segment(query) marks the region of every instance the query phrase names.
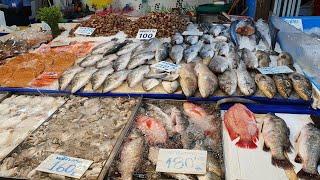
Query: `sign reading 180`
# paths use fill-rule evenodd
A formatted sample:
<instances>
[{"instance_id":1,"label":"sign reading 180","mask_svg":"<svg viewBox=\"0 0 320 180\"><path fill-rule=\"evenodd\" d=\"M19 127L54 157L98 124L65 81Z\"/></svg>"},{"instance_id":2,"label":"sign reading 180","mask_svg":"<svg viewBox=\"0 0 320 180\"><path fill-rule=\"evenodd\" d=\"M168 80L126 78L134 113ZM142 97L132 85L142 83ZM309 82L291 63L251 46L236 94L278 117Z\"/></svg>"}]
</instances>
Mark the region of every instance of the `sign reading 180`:
<instances>
[{"instance_id":1,"label":"sign reading 180","mask_svg":"<svg viewBox=\"0 0 320 180\"><path fill-rule=\"evenodd\" d=\"M157 31L157 29L139 29L139 30L136 37L138 39L146 40L150 39L155 38Z\"/></svg>"}]
</instances>

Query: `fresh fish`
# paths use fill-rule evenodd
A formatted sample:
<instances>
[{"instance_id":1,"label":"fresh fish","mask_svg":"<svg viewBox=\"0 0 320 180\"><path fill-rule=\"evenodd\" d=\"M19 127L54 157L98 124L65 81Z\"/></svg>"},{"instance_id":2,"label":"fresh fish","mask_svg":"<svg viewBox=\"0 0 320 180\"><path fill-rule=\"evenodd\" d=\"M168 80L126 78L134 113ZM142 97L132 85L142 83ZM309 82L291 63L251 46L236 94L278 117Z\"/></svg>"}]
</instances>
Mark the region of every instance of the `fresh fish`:
<instances>
[{"instance_id":1,"label":"fresh fish","mask_svg":"<svg viewBox=\"0 0 320 180\"><path fill-rule=\"evenodd\" d=\"M103 68L102 68L95 72L92 76L91 81L92 87L94 91L101 87L104 82L108 76L114 72L114 71L111 65L108 66Z\"/></svg>"},{"instance_id":2,"label":"fresh fish","mask_svg":"<svg viewBox=\"0 0 320 180\"><path fill-rule=\"evenodd\" d=\"M72 80L76 74L82 71L83 71L84 68L77 66L75 66L70 69L69 69L62 74L61 78L59 78L59 89L61 90L65 90Z\"/></svg>"},{"instance_id":3,"label":"fresh fish","mask_svg":"<svg viewBox=\"0 0 320 180\"><path fill-rule=\"evenodd\" d=\"M218 76L219 84L220 89L226 93L226 94L230 96L234 94L236 92L237 86L237 75L235 70L231 69L232 70L226 70L225 72Z\"/></svg>"},{"instance_id":4,"label":"fresh fish","mask_svg":"<svg viewBox=\"0 0 320 180\"><path fill-rule=\"evenodd\" d=\"M119 50L116 54L119 56L130 53L132 53L138 46L142 44L142 42L140 41L138 42L133 42L126 45Z\"/></svg>"},{"instance_id":5,"label":"fresh fish","mask_svg":"<svg viewBox=\"0 0 320 180\"><path fill-rule=\"evenodd\" d=\"M258 87L266 97L271 98L272 98L276 95L277 91L276 86L272 78L267 75L262 74L258 74L256 75L255 76L255 81Z\"/></svg>"},{"instance_id":6,"label":"fresh fish","mask_svg":"<svg viewBox=\"0 0 320 180\"><path fill-rule=\"evenodd\" d=\"M293 73L289 75L290 80L292 81L293 87L295 91L300 97L301 98L306 101L311 99L312 91L312 86L309 80L302 75L302 74L297 73Z\"/></svg>"},{"instance_id":7,"label":"fresh fish","mask_svg":"<svg viewBox=\"0 0 320 180\"><path fill-rule=\"evenodd\" d=\"M81 71L75 75L71 83L71 93L75 93L76 92L88 83L93 74L97 71L97 69L93 67L90 67L86 68L82 71Z\"/></svg>"},{"instance_id":8,"label":"fresh fish","mask_svg":"<svg viewBox=\"0 0 320 180\"><path fill-rule=\"evenodd\" d=\"M212 45L208 44L207 44L203 46L199 54L202 59L206 59L211 60L215 54L215 52L213 48L212 49Z\"/></svg>"},{"instance_id":9,"label":"fresh fish","mask_svg":"<svg viewBox=\"0 0 320 180\"><path fill-rule=\"evenodd\" d=\"M138 56L136 55L143 54L149 52L153 52L153 54L156 50L162 43L159 39L155 38L151 39L147 41L146 41L140 45L136 48L133 54L133 57Z\"/></svg>"},{"instance_id":10,"label":"fresh fish","mask_svg":"<svg viewBox=\"0 0 320 180\"><path fill-rule=\"evenodd\" d=\"M198 28L199 27L195 24L193 24L192 22L188 24L186 28L186 31L199 31Z\"/></svg>"},{"instance_id":11,"label":"fresh fish","mask_svg":"<svg viewBox=\"0 0 320 180\"><path fill-rule=\"evenodd\" d=\"M177 64L179 64L183 58L184 49L183 46L179 45L174 45L176 46L173 46L171 50L169 55L172 60Z\"/></svg>"},{"instance_id":12,"label":"fresh fish","mask_svg":"<svg viewBox=\"0 0 320 180\"><path fill-rule=\"evenodd\" d=\"M145 78L150 79L161 79L167 76L169 73L167 72L160 71L156 69L151 67L151 69L148 74L145 75Z\"/></svg>"},{"instance_id":13,"label":"fresh fish","mask_svg":"<svg viewBox=\"0 0 320 180\"><path fill-rule=\"evenodd\" d=\"M238 36L236 32L236 27L239 22L239 20L235 20L234 22L233 20L230 26L230 31L229 31L231 39L231 40L233 43L236 49L238 49L239 45L239 41Z\"/></svg>"},{"instance_id":14,"label":"fresh fish","mask_svg":"<svg viewBox=\"0 0 320 180\"><path fill-rule=\"evenodd\" d=\"M312 179L316 180L320 179L320 176L317 169L318 166L320 161L320 130L313 125L315 124L309 123L302 128L300 133L297 139L297 155L295 159L295 162L300 163L302 163L302 168L297 174L298 177L302 179Z\"/></svg>"},{"instance_id":15,"label":"fresh fish","mask_svg":"<svg viewBox=\"0 0 320 180\"><path fill-rule=\"evenodd\" d=\"M119 163L119 167L118 168L121 174L121 179L126 180L131 180L133 179L132 176L136 167L138 167L142 159L144 142L143 137L138 137L134 139L129 139L127 140L129 141L125 142L120 155L120 159L121 163Z\"/></svg>"},{"instance_id":16,"label":"fresh fish","mask_svg":"<svg viewBox=\"0 0 320 180\"><path fill-rule=\"evenodd\" d=\"M130 42L131 42L133 41L125 40L124 42L116 43L111 49L107 50L104 54L104 56L108 56L108 55L117 53L118 51Z\"/></svg>"},{"instance_id":17,"label":"fresh fish","mask_svg":"<svg viewBox=\"0 0 320 180\"><path fill-rule=\"evenodd\" d=\"M249 96L254 94L256 91L256 85L254 80L244 66L245 65L241 62L238 67L236 71L237 76L238 86L240 90L245 96Z\"/></svg>"},{"instance_id":18,"label":"fresh fish","mask_svg":"<svg viewBox=\"0 0 320 180\"><path fill-rule=\"evenodd\" d=\"M181 133L181 141L184 149L193 149L195 147L196 143L196 141L201 140L205 138L204 133L201 129L197 127L192 123L190 123L186 130Z\"/></svg>"},{"instance_id":19,"label":"fresh fish","mask_svg":"<svg viewBox=\"0 0 320 180\"><path fill-rule=\"evenodd\" d=\"M131 88L135 87L139 83L143 80L145 75L150 71L150 67L148 65L144 65L139 67L138 67L135 69L134 69L129 73L128 78L128 86Z\"/></svg>"},{"instance_id":20,"label":"fresh fish","mask_svg":"<svg viewBox=\"0 0 320 180\"><path fill-rule=\"evenodd\" d=\"M173 71L175 72L167 73L165 74L167 75L162 78L161 79L165 81L174 81L178 79L179 77L179 73L177 71Z\"/></svg>"},{"instance_id":21,"label":"fresh fish","mask_svg":"<svg viewBox=\"0 0 320 180\"><path fill-rule=\"evenodd\" d=\"M236 48L230 48L230 51L227 57L227 58L230 63L230 68L232 69L236 69L238 67L238 63L239 64L241 59L239 55L235 49Z\"/></svg>"},{"instance_id":22,"label":"fresh fish","mask_svg":"<svg viewBox=\"0 0 320 180\"><path fill-rule=\"evenodd\" d=\"M209 97L209 96L213 95L214 91L218 88L218 79L215 74L210 71L210 70L205 64L201 63L197 63L195 67L195 72L198 78L198 83L199 91L202 97L205 98Z\"/></svg>"},{"instance_id":23,"label":"fresh fish","mask_svg":"<svg viewBox=\"0 0 320 180\"><path fill-rule=\"evenodd\" d=\"M203 45L203 41L200 40L196 45L193 45L186 49L185 48L184 55L184 59L185 59L187 63L194 62L197 56Z\"/></svg>"},{"instance_id":24,"label":"fresh fish","mask_svg":"<svg viewBox=\"0 0 320 180\"><path fill-rule=\"evenodd\" d=\"M255 25L257 29L257 31L259 31L261 35L262 40L265 45L269 50L271 45L271 40L269 27L267 23L265 23L263 19L258 19L256 23L255 24Z\"/></svg>"},{"instance_id":25,"label":"fresh fish","mask_svg":"<svg viewBox=\"0 0 320 180\"><path fill-rule=\"evenodd\" d=\"M211 27L209 31L209 34L216 36L215 37L220 35L224 29L225 29L227 28L223 25L215 25Z\"/></svg>"},{"instance_id":26,"label":"fresh fish","mask_svg":"<svg viewBox=\"0 0 320 180\"><path fill-rule=\"evenodd\" d=\"M91 55L87 56L84 60L81 61L80 66L82 67L86 67L93 66L99 61L102 59L103 59L103 55L101 54L94 54L96 55Z\"/></svg>"},{"instance_id":27,"label":"fresh fish","mask_svg":"<svg viewBox=\"0 0 320 180\"><path fill-rule=\"evenodd\" d=\"M219 52L217 53L221 56L227 57L229 54L230 48L228 43L224 42L221 42L216 44L216 50L217 48Z\"/></svg>"},{"instance_id":28,"label":"fresh fish","mask_svg":"<svg viewBox=\"0 0 320 180\"><path fill-rule=\"evenodd\" d=\"M176 44L177 45L182 44L184 39L183 40L183 36L179 33L175 33L175 34L172 38L172 44Z\"/></svg>"},{"instance_id":29,"label":"fresh fish","mask_svg":"<svg viewBox=\"0 0 320 180\"><path fill-rule=\"evenodd\" d=\"M264 145L263 150L266 151L270 151L272 158L272 164L276 166L280 167L284 169L289 169L293 167L293 166L290 161L286 156L286 152L291 152L291 146L292 146L289 139L290 133L290 131L286 124L284 120L274 115L270 114L268 114L267 118L264 118L261 132L264 139Z\"/></svg>"},{"instance_id":30,"label":"fresh fish","mask_svg":"<svg viewBox=\"0 0 320 180\"><path fill-rule=\"evenodd\" d=\"M213 57L208 66L210 70L214 72L215 73L222 73L227 70L230 65L230 60L229 62L227 58L222 56L217 55Z\"/></svg>"},{"instance_id":31,"label":"fresh fish","mask_svg":"<svg viewBox=\"0 0 320 180\"><path fill-rule=\"evenodd\" d=\"M272 21L270 20L268 23L270 33L271 43L271 50L274 51L275 47L278 34L278 32L281 30L277 28L276 28Z\"/></svg>"},{"instance_id":32,"label":"fresh fish","mask_svg":"<svg viewBox=\"0 0 320 180\"><path fill-rule=\"evenodd\" d=\"M169 48L170 44L168 43L164 43L162 44L156 49L155 56L155 60L158 62L162 61L168 58L169 54Z\"/></svg>"},{"instance_id":33,"label":"fresh fish","mask_svg":"<svg viewBox=\"0 0 320 180\"><path fill-rule=\"evenodd\" d=\"M235 145L242 148L248 148L253 149L257 147L257 145L256 144L259 138L258 131L257 123L256 122L255 115L245 106L241 104L237 103L230 108L228 110L224 115L224 123L227 130L232 141L239 137L240 137L239 141Z\"/></svg>"},{"instance_id":34,"label":"fresh fish","mask_svg":"<svg viewBox=\"0 0 320 180\"><path fill-rule=\"evenodd\" d=\"M119 39L112 39L111 41L103 43L99 45L94 48L93 49L91 53L91 54L95 55L99 54L103 54L114 46L118 40Z\"/></svg>"},{"instance_id":35,"label":"fresh fish","mask_svg":"<svg viewBox=\"0 0 320 180\"><path fill-rule=\"evenodd\" d=\"M273 79L277 88L277 90L281 96L285 98L289 98L291 94L292 90L292 84L288 76L284 74L275 74L277 75L273 75Z\"/></svg>"},{"instance_id":36,"label":"fresh fish","mask_svg":"<svg viewBox=\"0 0 320 180\"><path fill-rule=\"evenodd\" d=\"M259 50L256 52L256 56L258 61L258 67L268 67L270 66L271 60L268 54L269 53L267 53L263 51Z\"/></svg>"},{"instance_id":37,"label":"fresh fish","mask_svg":"<svg viewBox=\"0 0 320 180\"><path fill-rule=\"evenodd\" d=\"M244 36L249 36L254 34L255 33L255 29L256 29L254 25L254 22L250 19L243 19L245 20L240 20L238 24L237 22L236 28L236 32L241 35Z\"/></svg>"},{"instance_id":38,"label":"fresh fish","mask_svg":"<svg viewBox=\"0 0 320 180\"><path fill-rule=\"evenodd\" d=\"M207 174L201 175L197 175L198 180L221 180L222 178L218 176L214 173L210 172L205 173Z\"/></svg>"},{"instance_id":39,"label":"fresh fish","mask_svg":"<svg viewBox=\"0 0 320 180\"><path fill-rule=\"evenodd\" d=\"M258 60L254 53L248 49L247 48L243 48L245 49L242 49L242 58L245 63L247 68L250 69L254 69L258 68Z\"/></svg>"},{"instance_id":40,"label":"fresh fish","mask_svg":"<svg viewBox=\"0 0 320 180\"><path fill-rule=\"evenodd\" d=\"M126 67L127 67L129 63L131 58L131 54L132 54L130 51L129 53L120 55L113 63L113 67L115 71L120 71L126 69Z\"/></svg>"},{"instance_id":41,"label":"fresh fish","mask_svg":"<svg viewBox=\"0 0 320 180\"><path fill-rule=\"evenodd\" d=\"M213 43L215 42L219 43L223 42L227 42L228 40L228 38L224 36L218 36L214 38Z\"/></svg>"},{"instance_id":42,"label":"fresh fish","mask_svg":"<svg viewBox=\"0 0 320 180\"><path fill-rule=\"evenodd\" d=\"M205 34L201 36L201 41L202 39L204 43L207 44L212 44L213 43L215 38L211 35L209 34Z\"/></svg>"},{"instance_id":43,"label":"fresh fish","mask_svg":"<svg viewBox=\"0 0 320 180\"><path fill-rule=\"evenodd\" d=\"M141 65L146 63L148 61L154 58L155 57L155 53L153 52L145 52L147 53L143 53L136 56L131 59L128 65L128 69L133 69Z\"/></svg>"},{"instance_id":44,"label":"fresh fish","mask_svg":"<svg viewBox=\"0 0 320 180\"><path fill-rule=\"evenodd\" d=\"M188 97L193 95L196 91L198 87L197 84L197 77L194 71L193 65L189 64L182 64L179 70L180 81L180 85L183 91L184 95Z\"/></svg>"},{"instance_id":45,"label":"fresh fish","mask_svg":"<svg viewBox=\"0 0 320 180\"><path fill-rule=\"evenodd\" d=\"M146 139L149 144L153 145L166 143L168 136L165 128L161 123L159 120L146 116L138 116L136 120L136 127L144 134Z\"/></svg>"},{"instance_id":46,"label":"fresh fish","mask_svg":"<svg viewBox=\"0 0 320 180\"><path fill-rule=\"evenodd\" d=\"M173 132L177 133L181 133L186 129L188 125L188 121L182 116L182 112L177 108L172 106L171 111L170 117L173 125L172 124L173 128Z\"/></svg>"},{"instance_id":47,"label":"fresh fish","mask_svg":"<svg viewBox=\"0 0 320 180\"><path fill-rule=\"evenodd\" d=\"M199 40L199 36L187 36L186 38L186 42L191 45L193 45L197 44Z\"/></svg>"},{"instance_id":48,"label":"fresh fish","mask_svg":"<svg viewBox=\"0 0 320 180\"><path fill-rule=\"evenodd\" d=\"M161 81L157 79L145 79L144 81L143 79L142 86L145 91L149 91L156 87L157 86L161 83Z\"/></svg>"},{"instance_id":49,"label":"fresh fish","mask_svg":"<svg viewBox=\"0 0 320 180\"><path fill-rule=\"evenodd\" d=\"M173 82L167 81L162 81L162 85L165 91L170 94L175 92L178 88L180 85L178 81L171 81Z\"/></svg>"},{"instance_id":50,"label":"fresh fish","mask_svg":"<svg viewBox=\"0 0 320 180\"><path fill-rule=\"evenodd\" d=\"M293 66L294 63L292 57L289 53L285 52L281 52L283 53L280 53L277 59L277 66L287 66L292 69L294 69Z\"/></svg>"},{"instance_id":51,"label":"fresh fish","mask_svg":"<svg viewBox=\"0 0 320 180\"><path fill-rule=\"evenodd\" d=\"M111 65L112 65L113 61L114 61L119 58L118 57L116 54L110 54L112 55L108 55L101 59L102 60L97 61L96 66L96 68L100 68L105 67Z\"/></svg>"},{"instance_id":52,"label":"fresh fish","mask_svg":"<svg viewBox=\"0 0 320 180\"><path fill-rule=\"evenodd\" d=\"M105 80L104 85L103 91L104 93L109 92L119 87L127 78L130 71L131 70L124 70L116 72L110 76Z\"/></svg>"}]
</instances>

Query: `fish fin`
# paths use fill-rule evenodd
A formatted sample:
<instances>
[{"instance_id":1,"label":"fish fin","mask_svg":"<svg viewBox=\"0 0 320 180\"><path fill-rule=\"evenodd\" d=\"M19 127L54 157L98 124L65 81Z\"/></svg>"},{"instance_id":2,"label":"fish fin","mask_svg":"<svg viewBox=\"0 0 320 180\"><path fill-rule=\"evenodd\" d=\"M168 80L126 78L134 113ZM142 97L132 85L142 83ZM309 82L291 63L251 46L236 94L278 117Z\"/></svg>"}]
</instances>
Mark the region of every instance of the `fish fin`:
<instances>
[{"instance_id":1,"label":"fish fin","mask_svg":"<svg viewBox=\"0 0 320 180\"><path fill-rule=\"evenodd\" d=\"M263 128L264 124L264 122L263 120L261 127L260 133L262 133Z\"/></svg>"},{"instance_id":2,"label":"fish fin","mask_svg":"<svg viewBox=\"0 0 320 180\"><path fill-rule=\"evenodd\" d=\"M277 159L276 157L272 157L272 164L275 166L280 167L284 169L288 169L293 168L293 164L289 161L290 160L286 158L284 159Z\"/></svg>"},{"instance_id":3,"label":"fish fin","mask_svg":"<svg viewBox=\"0 0 320 180\"><path fill-rule=\"evenodd\" d=\"M253 149L257 148L257 145L252 141L242 140L240 137L240 139L236 144L236 146L243 148Z\"/></svg>"},{"instance_id":4,"label":"fish fin","mask_svg":"<svg viewBox=\"0 0 320 180\"><path fill-rule=\"evenodd\" d=\"M297 163L302 163L302 159L299 153L298 153L295 158L294 161Z\"/></svg>"},{"instance_id":5,"label":"fish fin","mask_svg":"<svg viewBox=\"0 0 320 180\"><path fill-rule=\"evenodd\" d=\"M226 122L225 125L225 126L228 132L231 139L231 141L232 141L238 137L240 136L230 128Z\"/></svg>"},{"instance_id":6,"label":"fish fin","mask_svg":"<svg viewBox=\"0 0 320 180\"><path fill-rule=\"evenodd\" d=\"M312 174L307 172L302 169L297 173L297 176L301 179L317 180L320 180L320 175L316 174Z\"/></svg>"},{"instance_id":7,"label":"fish fin","mask_svg":"<svg viewBox=\"0 0 320 180\"><path fill-rule=\"evenodd\" d=\"M268 152L270 151L270 148L266 146L265 142L263 146L263 151Z\"/></svg>"},{"instance_id":8,"label":"fish fin","mask_svg":"<svg viewBox=\"0 0 320 180\"><path fill-rule=\"evenodd\" d=\"M299 132L299 133L295 140L295 143L297 143L299 138L301 134L301 132Z\"/></svg>"}]
</instances>

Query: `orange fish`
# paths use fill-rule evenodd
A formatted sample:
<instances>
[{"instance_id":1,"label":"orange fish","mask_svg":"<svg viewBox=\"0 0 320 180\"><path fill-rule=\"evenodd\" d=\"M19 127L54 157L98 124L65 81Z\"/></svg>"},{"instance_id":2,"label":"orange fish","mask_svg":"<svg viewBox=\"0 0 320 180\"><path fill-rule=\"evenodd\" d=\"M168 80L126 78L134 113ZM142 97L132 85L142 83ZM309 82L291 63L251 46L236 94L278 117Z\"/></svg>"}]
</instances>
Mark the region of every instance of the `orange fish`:
<instances>
[{"instance_id":1,"label":"orange fish","mask_svg":"<svg viewBox=\"0 0 320 180\"><path fill-rule=\"evenodd\" d=\"M164 126L161 123L161 122L153 118L146 116L138 116L136 121L136 125L139 130L145 135L147 140L149 143L150 144L159 144L167 142L168 136Z\"/></svg>"},{"instance_id":2,"label":"orange fish","mask_svg":"<svg viewBox=\"0 0 320 180\"><path fill-rule=\"evenodd\" d=\"M240 137L239 141L235 145L242 148L247 148L252 149L257 148L256 142L257 142L259 138L258 135L258 129L255 117L253 113L245 106L241 104L238 103L233 106L225 113L224 118L224 123L227 130L232 141L238 137Z\"/></svg>"}]
</instances>

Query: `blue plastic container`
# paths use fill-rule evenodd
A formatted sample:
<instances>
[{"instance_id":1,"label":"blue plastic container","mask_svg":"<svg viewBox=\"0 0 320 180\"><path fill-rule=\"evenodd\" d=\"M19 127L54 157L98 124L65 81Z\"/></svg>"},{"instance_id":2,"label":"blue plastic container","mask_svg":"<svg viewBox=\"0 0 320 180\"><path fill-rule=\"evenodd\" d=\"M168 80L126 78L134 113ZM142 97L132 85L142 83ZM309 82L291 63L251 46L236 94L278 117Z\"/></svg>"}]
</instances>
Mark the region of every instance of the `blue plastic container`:
<instances>
[{"instance_id":1,"label":"blue plastic container","mask_svg":"<svg viewBox=\"0 0 320 180\"><path fill-rule=\"evenodd\" d=\"M246 0L246 6L248 7L248 11L247 11L246 15L251 17L254 18L255 18L256 12L256 0Z\"/></svg>"},{"instance_id":2,"label":"blue plastic container","mask_svg":"<svg viewBox=\"0 0 320 180\"><path fill-rule=\"evenodd\" d=\"M303 30L307 30L315 27L320 27L320 16L300 16L296 17L282 17L283 19L285 18L296 19L300 19L302 20Z\"/></svg>"}]
</instances>

